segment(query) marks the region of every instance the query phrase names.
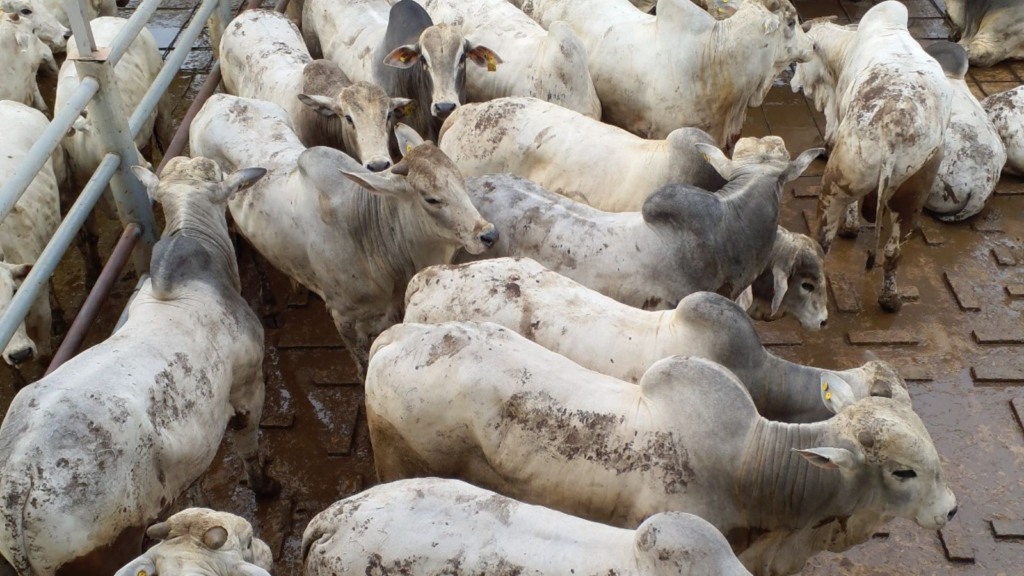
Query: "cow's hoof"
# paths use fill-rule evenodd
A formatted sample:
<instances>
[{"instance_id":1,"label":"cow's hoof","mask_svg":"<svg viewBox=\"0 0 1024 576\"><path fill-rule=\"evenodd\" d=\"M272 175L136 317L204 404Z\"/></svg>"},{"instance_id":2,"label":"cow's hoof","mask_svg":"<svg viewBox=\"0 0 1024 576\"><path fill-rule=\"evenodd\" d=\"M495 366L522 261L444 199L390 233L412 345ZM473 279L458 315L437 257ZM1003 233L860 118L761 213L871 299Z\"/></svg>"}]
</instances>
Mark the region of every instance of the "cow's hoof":
<instances>
[{"instance_id":1,"label":"cow's hoof","mask_svg":"<svg viewBox=\"0 0 1024 576\"><path fill-rule=\"evenodd\" d=\"M282 487L281 483L265 472L261 478L250 482L251 487L258 499L264 499L275 498L280 494Z\"/></svg>"},{"instance_id":2,"label":"cow's hoof","mask_svg":"<svg viewBox=\"0 0 1024 576\"><path fill-rule=\"evenodd\" d=\"M845 239L854 239L858 237L859 233L859 227L850 227L840 226L837 232L838 236Z\"/></svg>"},{"instance_id":3,"label":"cow's hoof","mask_svg":"<svg viewBox=\"0 0 1024 576\"><path fill-rule=\"evenodd\" d=\"M874 251L869 251L866 258L865 269L869 270L873 269L876 263L876 256Z\"/></svg>"},{"instance_id":4,"label":"cow's hoof","mask_svg":"<svg viewBox=\"0 0 1024 576\"><path fill-rule=\"evenodd\" d=\"M895 313L899 312L903 304L902 300L897 292L893 294L888 294L880 296L878 300L879 304L883 311L890 313Z\"/></svg>"}]
</instances>

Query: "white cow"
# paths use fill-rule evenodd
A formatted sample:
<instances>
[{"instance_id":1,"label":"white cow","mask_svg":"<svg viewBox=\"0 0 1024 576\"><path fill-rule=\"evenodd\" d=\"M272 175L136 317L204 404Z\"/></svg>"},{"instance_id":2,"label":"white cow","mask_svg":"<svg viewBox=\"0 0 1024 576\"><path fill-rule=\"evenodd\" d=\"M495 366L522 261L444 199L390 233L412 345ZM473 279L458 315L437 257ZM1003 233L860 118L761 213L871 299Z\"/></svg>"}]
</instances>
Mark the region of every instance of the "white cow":
<instances>
[{"instance_id":1,"label":"white cow","mask_svg":"<svg viewBox=\"0 0 1024 576\"><path fill-rule=\"evenodd\" d=\"M65 52L67 39L71 36L71 32L65 25L61 24L45 4L45 0L0 0L0 13L17 14L20 18L28 23L36 36L49 47L54 54Z\"/></svg>"},{"instance_id":2,"label":"white cow","mask_svg":"<svg viewBox=\"0 0 1024 576\"><path fill-rule=\"evenodd\" d=\"M116 16L118 11L117 0L82 0L81 3L85 9L84 13L87 21L106 16ZM66 12L63 0L40 0L50 13L54 15L61 25L67 27L71 26Z\"/></svg>"},{"instance_id":3,"label":"white cow","mask_svg":"<svg viewBox=\"0 0 1024 576\"><path fill-rule=\"evenodd\" d=\"M121 96L125 117L131 116L160 71L162 60L155 40L150 32L144 28L132 43L115 68L114 73ZM80 189L99 165L106 151L86 111L74 124L72 133L62 141L67 152L74 189ZM72 58L79 56L73 38L69 42L68 59L64 62L60 70L56 94L56 109L62 108L81 83ZM127 23L127 19L114 17L102 17L91 21L90 25L98 48L108 47ZM156 109L146 119L135 141L137 149L146 149L150 140L156 118ZM123 161L142 164L145 160L140 151L138 159L126 159Z\"/></svg>"},{"instance_id":4,"label":"white cow","mask_svg":"<svg viewBox=\"0 0 1024 576\"><path fill-rule=\"evenodd\" d=\"M482 102L507 96L529 96L544 100L598 120L601 116L601 106L588 69L586 49L569 24L560 21L551 23L546 30L506 0L415 0L427 9L434 21L462 26L464 34L478 37L499 54L508 56L493 74L478 67L467 68L466 92L468 102Z\"/></svg>"},{"instance_id":5,"label":"white cow","mask_svg":"<svg viewBox=\"0 0 1024 576\"><path fill-rule=\"evenodd\" d=\"M709 360L675 356L655 362L636 385L591 372L505 328L492 324L452 323L440 325L401 324L383 333L374 344L366 381L366 410L377 472L381 481L428 476L455 477L515 499L616 526L633 528L657 512L677 510L699 515L727 536L747 569L759 576L797 573L809 557L822 550L841 551L866 540L892 517L907 518L930 530L943 527L956 511L956 499L944 480L938 453L906 394L864 398L823 423L785 424L760 417L748 393L732 373Z\"/></svg>"},{"instance_id":6,"label":"white cow","mask_svg":"<svg viewBox=\"0 0 1024 576\"><path fill-rule=\"evenodd\" d=\"M940 63L953 90L952 108L949 124L945 133L944 156L925 206L941 220L949 222L964 220L979 213L993 193L1007 159L1006 150L995 127L965 81L968 64L967 54L960 45L949 42L937 42L926 47L925 51Z\"/></svg>"},{"instance_id":7,"label":"white cow","mask_svg":"<svg viewBox=\"0 0 1024 576\"><path fill-rule=\"evenodd\" d=\"M793 233L778 225L767 265L737 301L754 320L773 321L787 315L797 318L804 328L813 331L824 327L828 320L826 277L823 251L816 241L806 235Z\"/></svg>"},{"instance_id":8,"label":"white cow","mask_svg":"<svg viewBox=\"0 0 1024 576\"><path fill-rule=\"evenodd\" d=\"M625 304L648 310L674 308L683 297L696 291L713 291L735 299L769 266L778 223L782 184L798 177L822 149L807 150L792 162L781 138L770 136L762 139L744 138L738 142L731 161L717 148L699 144L711 163L728 182L716 193L678 184L663 187L646 198L641 212L610 213L601 211L547 191L525 179L506 174L485 176L469 180L470 191L477 209L502 232L493 252L462 260L502 256L525 256Z\"/></svg>"},{"instance_id":9,"label":"white cow","mask_svg":"<svg viewBox=\"0 0 1024 576\"><path fill-rule=\"evenodd\" d=\"M65 176L63 150L59 145L28 187L9 215L0 224L0 313L6 310L15 292L47 244L60 223L60 208L59 187ZM0 100L0 126L4 127L4 153L0 154L0 182L6 182L21 165L25 157L49 123L45 116L39 111L20 103ZM12 366L50 354L51 318L48 283L44 285L23 322L3 351L3 360Z\"/></svg>"},{"instance_id":10,"label":"white cow","mask_svg":"<svg viewBox=\"0 0 1024 576\"><path fill-rule=\"evenodd\" d=\"M535 505L526 504L457 480L427 478L406 480L380 485L335 503L312 519L303 534L303 561L305 576L362 576L366 574L530 575L535 576L595 575L640 576L750 576L731 551L725 538L709 523L693 515L676 512L655 514L634 530L606 526Z\"/></svg>"},{"instance_id":11,"label":"white cow","mask_svg":"<svg viewBox=\"0 0 1024 576\"><path fill-rule=\"evenodd\" d=\"M983 67L991 66L1005 59L1024 59L1024 3L1020 0L946 0L949 20L953 23L955 35L960 37L959 43L968 51L971 65Z\"/></svg>"},{"instance_id":12,"label":"white cow","mask_svg":"<svg viewBox=\"0 0 1024 576\"><path fill-rule=\"evenodd\" d=\"M267 544L254 536L251 524L243 518L231 514L203 508L190 508L177 513L165 520L148 528L147 537L161 541L117 572L114 576L121 576L195 574L205 576L269 576L272 563L272 552Z\"/></svg>"},{"instance_id":13,"label":"white cow","mask_svg":"<svg viewBox=\"0 0 1024 576\"><path fill-rule=\"evenodd\" d=\"M55 74L58 70L51 50L33 33L30 23L17 13L2 12L0 16L0 50L5 56L0 59L0 101L9 100L32 106L41 112L47 112L48 108L39 89L36 77L41 66Z\"/></svg>"},{"instance_id":14,"label":"white cow","mask_svg":"<svg viewBox=\"0 0 1024 576\"><path fill-rule=\"evenodd\" d=\"M264 398L262 325L241 295L238 269L225 218L227 197L251 184L265 172L259 169L243 170L225 177L211 160L177 158L166 165L162 180L139 166L135 169L154 199L162 204L167 223L163 236L154 249L150 275L130 305L126 323L108 339L74 357L52 373L17 393L0 427L0 494L6 504L0 508L0 553L20 575L53 576L59 569L71 574L111 574L137 554L145 526L192 484L213 461L228 423L233 422L233 442L247 474L250 488L259 493L273 492L275 483L264 473L258 451L258 429Z\"/></svg>"},{"instance_id":15,"label":"white cow","mask_svg":"<svg viewBox=\"0 0 1024 576\"><path fill-rule=\"evenodd\" d=\"M270 175L254 189L233 199L229 205L237 229L272 265L323 298L362 378L371 341L381 331L401 319L406 285L415 273L426 266L450 262L457 248L477 255L492 245L498 236L494 226L484 220L470 202L463 178L453 163L432 143L422 141L410 128L399 125L399 142L405 158L383 173L366 172L345 153L325 147L303 148L288 126L284 110L273 104L217 94L206 103L190 127L191 152L208 156L229 167L259 163L270 170Z\"/></svg>"},{"instance_id":16,"label":"white cow","mask_svg":"<svg viewBox=\"0 0 1024 576\"><path fill-rule=\"evenodd\" d=\"M1008 173L1024 177L1024 87L1018 87L988 97L980 103L991 120L1004 144L1007 155L1007 162L1004 170Z\"/></svg>"},{"instance_id":17,"label":"white cow","mask_svg":"<svg viewBox=\"0 0 1024 576\"><path fill-rule=\"evenodd\" d=\"M751 321L738 305L719 295L702 291L683 298L674 310L649 312L624 305L543 267L529 259L498 258L457 266L433 266L415 275L406 292L406 322L437 324L450 321L496 322L589 369L637 384L647 369L658 360L675 354L700 357L718 362L735 373L749 391L760 414L770 419L792 422L811 422L826 419L845 404L872 394L881 396L894 387L906 388L894 369L882 362L870 362L861 367L837 372L791 363L768 352L761 344ZM823 403L818 392L822 382L829 382L835 397Z\"/></svg>"},{"instance_id":18,"label":"white cow","mask_svg":"<svg viewBox=\"0 0 1024 576\"><path fill-rule=\"evenodd\" d=\"M826 116L826 142L832 147L819 195L815 234L824 251L828 252L846 207L861 199L865 210L876 218L875 239L868 255L868 269L874 265L876 255L884 253L884 279L878 302L885 311L896 312L902 305L895 279L902 241L913 231L942 161L946 127L949 122L954 92L941 67L908 32L908 10L902 3L892 0L872 6L857 26L842 26L827 22L815 23L808 34L816 49L811 61L798 65L791 84L794 91L803 90Z\"/></svg>"},{"instance_id":19,"label":"white cow","mask_svg":"<svg viewBox=\"0 0 1024 576\"><path fill-rule=\"evenodd\" d=\"M488 102L460 107L446 121L442 128L440 146L467 177L506 172L526 178L553 192L602 210L613 212L640 211L647 196L662 186L675 183L692 185L709 190L718 190L725 182L696 147L697 143L714 144L714 139L697 128L677 128L663 140L647 140L621 129L547 102L532 98L502 98Z\"/></svg>"},{"instance_id":20,"label":"white cow","mask_svg":"<svg viewBox=\"0 0 1024 576\"><path fill-rule=\"evenodd\" d=\"M604 120L647 138L664 138L674 129L688 125L707 131L722 147L739 135L748 106L760 106L777 73L794 61L805 61L812 49L797 21L797 14L788 0L773 1L774 13L758 2L745 2L732 17L719 21L688 0L658 0L657 16L646 15L625 0L517 0L524 11L546 26L557 20L569 21L586 46L590 71L602 106Z\"/></svg>"},{"instance_id":21,"label":"white cow","mask_svg":"<svg viewBox=\"0 0 1024 576\"><path fill-rule=\"evenodd\" d=\"M273 10L248 10L236 17L227 27L220 46L223 79L226 91L239 96L264 100L275 103L287 111L292 125L303 144L309 146L321 144L339 148L363 163L371 171L385 170L392 165L388 147L389 133L395 122L415 107L415 102L404 98L389 98L382 88L368 82L350 83L337 66L329 61L313 61L297 28L287 17ZM335 137L326 142L317 136L329 132ZM311 94L306 93L307 85L317 90Z\"/></svg>"}]
</instances>

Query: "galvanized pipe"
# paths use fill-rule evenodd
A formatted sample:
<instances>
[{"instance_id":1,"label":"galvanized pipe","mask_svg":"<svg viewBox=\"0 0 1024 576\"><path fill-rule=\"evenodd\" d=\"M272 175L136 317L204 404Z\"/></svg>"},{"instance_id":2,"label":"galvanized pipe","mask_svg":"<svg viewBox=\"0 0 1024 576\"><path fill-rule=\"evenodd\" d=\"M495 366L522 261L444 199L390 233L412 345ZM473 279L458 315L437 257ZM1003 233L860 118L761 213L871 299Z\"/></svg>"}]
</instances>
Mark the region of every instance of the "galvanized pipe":
<instances>
[{"instance_id":1,"label":"galvanized pipe","mask_svg":"<svg viewBox=\"0 0 1024 576\"><path fill-rule=\"evenodd\" d=\"M191 47L206 25L206 21L216 8L219 0L205 0L195 12L189 25L178 37L175 48L167 58L159 74L131 116L128 123L131 134L135 137L140 132L145 120L158 104L162 96L187 57Z\"/></svg>"},{"instance_id":2,"label":"galvanized pipe","mask_svg":"<svg viewBox=\"0 0 1024 576\"><path fill-rule=\"evenodd\" d=\"M64 0L64 4L65 12L68 17L71 30L73 33L75 44L79 54L84 55L93 54L96 50L95 40L88 20L85 14L85 4L79 0Z\"/></svg>"},{"instance_id":3,"label":"galvanized pipe","mask_svg":"<svg viewBox=\"0 0 1024 576\"><path fill-rule=\"evenodd\" d=\"M112 41L105 59L111 66L115 66L128 50L131 44L147 23L160 5L162 0L144 0L137 8L124 27Z\"/></svg>"},{"instance_id":4,"label":"galvanized pipe","mask_svg":"<svg viewBox=\"0 0 1024 576\"><path fill-rule=\"evenodd\" d=\"M24 319L43 287L47 285L50 278L70 244L106 188L109 182L119 165L118 155L107 154L60 225L14 296L8 308L0 319L0 349L5 348Z\"/></svg>"},{"instance_id":5,"label":"galvanized pipe","mask_svg":"<svg viewBox=\"0 0 1024 576\"><path fill-rule=\"evenodd\" d=\"M44 375L47 375L76 354L80 348L87 334L87 328L93 324L102 306L120 275L142 233L141 228L134 223L130 223L125 229L94 286L79 311L61 344L55 353Z\"/></svg>"},{"instance_id":6,"label":"galvanized pipe","mask_svg":"<svg viewBox=\"0 0 1024 576\"><path fill-rule=\"evenodd\" d=\"M60 143L72 125L97 92L99 85L95 78L86 77L71 96L65 107L61 109L33 145L12 176L6 180L0 188L0 222L8 215Z\"/></svg>"}]
</instances>

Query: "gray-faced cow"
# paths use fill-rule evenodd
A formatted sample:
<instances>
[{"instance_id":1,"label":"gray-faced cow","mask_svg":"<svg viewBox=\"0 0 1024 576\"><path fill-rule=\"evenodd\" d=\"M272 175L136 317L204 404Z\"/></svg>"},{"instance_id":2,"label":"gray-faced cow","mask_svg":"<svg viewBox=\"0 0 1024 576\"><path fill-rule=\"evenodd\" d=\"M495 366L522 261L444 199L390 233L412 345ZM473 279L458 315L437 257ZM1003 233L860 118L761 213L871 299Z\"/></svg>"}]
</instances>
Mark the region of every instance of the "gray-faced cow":
<instances>
[{"instance_id":1,"label":"gray-faced cow","mask_svg":"<svg viewBox=\"0 0 1024 576\"><path fill-rule=\"evenodd\" d=\"M636 385L591 372L505 328L493 324L453 323L438 325L404 324L390 328L374 342L366 384L366 410L377 472L381 481L433 476L457 478L515 499L616 526L634 528L658 512L685 511L704 518L725 534L747 569L759 576L794 574L816 553L826 550L840 552L865 541L894 516L908 519L931 531L943 527L956 511L956 498L944 480L939 456L925 426L913 410L905 390L893 389L893 398L869 396L845 408L829 420L810 424L789 424L763 419L736 376L716 363L698 358L674 356L655 362Z\"/></svg>"}]
</instances>

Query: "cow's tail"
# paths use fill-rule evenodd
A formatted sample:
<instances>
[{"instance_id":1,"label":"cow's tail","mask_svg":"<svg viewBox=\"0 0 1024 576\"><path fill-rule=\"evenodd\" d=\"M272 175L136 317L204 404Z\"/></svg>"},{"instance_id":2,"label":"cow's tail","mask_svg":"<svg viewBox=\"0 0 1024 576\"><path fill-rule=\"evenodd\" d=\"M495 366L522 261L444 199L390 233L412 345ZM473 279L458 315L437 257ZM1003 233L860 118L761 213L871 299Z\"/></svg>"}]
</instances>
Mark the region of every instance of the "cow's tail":
<instances>
[{"instance_id":1,"label":"cow's tail","mask_svg":"<svg viewBox=\"0 0 1024 576\"><path fill-rule=\"evenodd\" d=\"M29 466L16 466L5 469L0 476L0 544L0 553L19 575L25 576L34 574L29 560L25 538L24 516L33 488L33 476Z\"/></svg>"},{"instance_id":2,"label":"cow's tail","mask_svg":"<svg viewBox=\"0 0 1024 576\"><path fill-rule=\"evenodd\" d=\"M884 250L890 234L883 234L884 230L891 232L892 224L888 222L889 217L887 204L892 194L895 167L894 162L895 153L887 139L882 138L882 154L878 179L877 202L875 209L875 242L874 249L869 256L868 269L872 268L876 258L880 257L884 258Z\"/></svg>"}]
</instances>

